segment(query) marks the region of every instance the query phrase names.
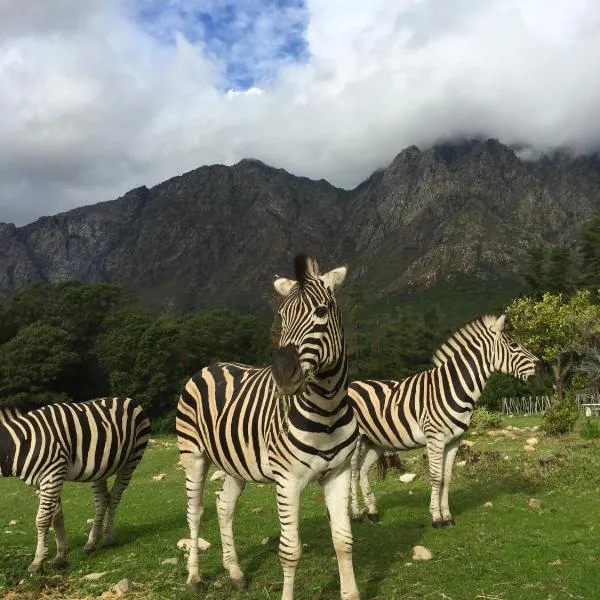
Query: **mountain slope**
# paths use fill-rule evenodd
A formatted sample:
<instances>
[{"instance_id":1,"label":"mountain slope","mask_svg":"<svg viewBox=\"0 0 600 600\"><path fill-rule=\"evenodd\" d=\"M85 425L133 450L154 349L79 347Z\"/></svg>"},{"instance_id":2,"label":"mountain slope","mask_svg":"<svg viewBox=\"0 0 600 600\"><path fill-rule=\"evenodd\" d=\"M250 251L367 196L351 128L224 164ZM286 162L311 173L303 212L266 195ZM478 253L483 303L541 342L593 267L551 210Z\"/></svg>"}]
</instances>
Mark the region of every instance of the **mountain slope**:
<instances>
[{"instance_id":1,"label":"mountain slope","mask_svg":"<svg viewBox=\"0 0 600 600\"><path fill-rule=\"evenodd\" d=\"M117 283L138 294L147 306L183 310L198 306L262 303L274 274L290 274L292 256L299 251L312 251L327 269L341 262L350 262L352 278L364 284L373 299L434 286L456 273L478 277L514 277L530 246L542 242L569 242L600 207L600 162L597 157L570 158L565 152L527 162L496 140L474 141L442 145L423 152L413 146L402 151L386 169L375 173L353 191L337 189L326 182L299 177L248 158L231 167L217 165L202 167L153 187L134 189L117 200L79 208L53 217L44 217L21 228L0 223L0 297L6 298L31 281L101 281Z\"/></svg>"}]
</instances>

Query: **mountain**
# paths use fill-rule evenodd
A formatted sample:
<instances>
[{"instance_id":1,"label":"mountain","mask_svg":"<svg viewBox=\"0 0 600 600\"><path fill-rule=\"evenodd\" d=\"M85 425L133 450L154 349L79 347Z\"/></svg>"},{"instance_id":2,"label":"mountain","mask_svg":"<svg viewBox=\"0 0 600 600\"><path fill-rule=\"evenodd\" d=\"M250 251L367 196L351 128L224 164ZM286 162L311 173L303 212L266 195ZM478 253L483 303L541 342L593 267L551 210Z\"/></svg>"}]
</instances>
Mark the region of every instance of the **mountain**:
<instances>
[{"instance_id":1,"label":"mountain","mask_svg":"<svg viewBox=\"0 0 600 600\"><path fill-rule=\"evenodd\" d=\"M7 299L27 282L76 280L117 283L138 294L144 304L156 308L184 310L199 306L263 304L274 275L291 275L292 256L303 249L317 256L325 269L347 261L351 267L351 278L363 284L370 298L383 299L410 291L432 289L458 276L483 282L514 278L530 246L544 241L567 243L575 239L582 226L600 209L600 161L597 156L572 156L560 151L531 161L520 158L516 151L492 139L439 145L424 152L413 146L402 151L387 168L375 173L351 192L326 183L296 176L248 158L233 166L205 166L150 188L136 188L118 199L39 219L23 227L0 223L0 298Z\"/></svg>"}]
</instances>

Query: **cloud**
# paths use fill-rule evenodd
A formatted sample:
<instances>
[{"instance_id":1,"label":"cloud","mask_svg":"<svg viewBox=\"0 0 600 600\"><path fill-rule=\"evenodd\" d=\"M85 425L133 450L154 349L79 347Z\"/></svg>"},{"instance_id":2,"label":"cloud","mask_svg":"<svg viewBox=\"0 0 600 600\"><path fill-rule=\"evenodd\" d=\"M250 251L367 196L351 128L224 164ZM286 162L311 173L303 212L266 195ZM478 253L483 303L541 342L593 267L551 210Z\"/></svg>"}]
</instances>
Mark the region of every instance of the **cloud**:
<instances>
[{"instance_id":1,"label":"cloud","mask_svg":"<svg viewBox=\"0 0 600 600\"><path fill-rule=\"evenodd\" d=\"M540 150L567 144L582 152L599 145L600 127L600 5L592 0L413 0L307 0L246 0L233 3L205 0L55 0L51 11L47 0L3 0L0 11L0 220L21 223L87 203L111 199L140 184L150 185L203 164L232 163L251 156L298 174L327 180L351 188L409 144L425 146L456 136L487 135Z\"/></svg>"}]
</instances>

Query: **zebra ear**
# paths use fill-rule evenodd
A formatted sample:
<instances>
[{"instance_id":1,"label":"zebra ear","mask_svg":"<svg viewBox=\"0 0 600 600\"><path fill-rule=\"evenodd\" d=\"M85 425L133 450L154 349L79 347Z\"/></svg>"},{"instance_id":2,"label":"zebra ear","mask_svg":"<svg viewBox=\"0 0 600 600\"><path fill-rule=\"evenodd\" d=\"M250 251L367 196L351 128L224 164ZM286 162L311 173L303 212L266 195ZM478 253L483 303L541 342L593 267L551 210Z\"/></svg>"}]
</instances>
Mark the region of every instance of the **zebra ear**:
<instances>
[{"instance_id":1,"label":"zebra ear","mask_svg":"<svg viewBox=\"0 0 600 600\"><path fill-rule=\"evenodd\" d=\"M346 276L347 271L347 267L343 266L332 270L320 276L320 277L328 288L333 292L338 286L342 284Z\"/></svg>"},{"instance_id":2,"label":"zebra ear","mask_svg":"<svg viewBox=\"0 0 600 600\"><path fill-rule=\"evenodd\" d=\"M297 285L297 281L291 279L283 278L279 278L274 281L274 287L277 292L282 296L287 296L293 288L293 287Z\"/></svg>"},{"instance_id":3,"label":"zebra ear","mask_svg":"<svg viewBox=\"0 0 600 600\"><path fill-rule=\"evenodd\" d=\"M491 330L496 333L499 334L505 329L505 325L506 315L502 314L491 327Z\"/></svg>"}]
</instances>

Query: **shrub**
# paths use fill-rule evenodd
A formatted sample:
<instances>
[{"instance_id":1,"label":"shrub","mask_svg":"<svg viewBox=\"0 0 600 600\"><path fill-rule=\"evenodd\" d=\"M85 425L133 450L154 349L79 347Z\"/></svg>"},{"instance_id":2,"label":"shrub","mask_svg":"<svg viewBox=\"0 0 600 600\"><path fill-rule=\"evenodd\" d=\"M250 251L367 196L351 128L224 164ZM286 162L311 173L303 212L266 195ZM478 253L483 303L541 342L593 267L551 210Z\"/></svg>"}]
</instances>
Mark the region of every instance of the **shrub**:
<instances>
[{"instance_id":1,"label":"shrub","mask_svg":"<svg viewBox=\"0 0 600 600\"><path fill-rule=\"evenodd\" d=\"M175 427L175 423L176 411L170 411L170 412L162 416L151 419L151 429L153 434L174 434L176 431Z\"/></svg>"},{"instance_id":2,"label":"shrub","mask_svg":"<svg viewBox=\"0 0 600 600\"><path fill-rule=\"evenodd\" d=\"M543 415L541 429L549 435L562 435L571 432L575 423L579 416L579 409L573 395L568 393L563 396L562 400L556 402L549 407Z\"/></svg>"},{"instance_id":3,"label":"shrub","mask_svg":"<svg viewBox=\"0 0 600 600\"><path fill-rule=\"evenodd\" d=\"M476 433L481 433L489 429L501 427L504 419L502 413L490 410L484 406L477 406L474 411L471 420L470 429Z\"/></svg>"},{"instance_id":4,"label":"shrub","mask_svg":"<svg viewBox=\"0 0 600 600\"><path fill-rule=\"evenodd\" d=\"M588 417L582 427L581 432L582 437L590 439L593 438L600 438L600 419L596 417L592 418Z\"/></svg>"}]
</instances>

